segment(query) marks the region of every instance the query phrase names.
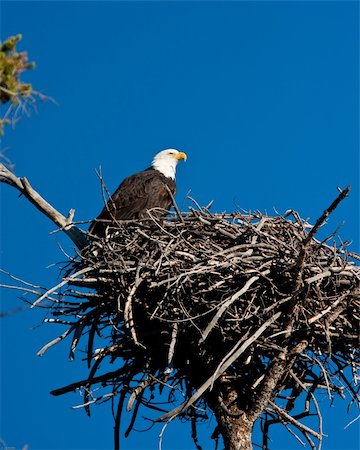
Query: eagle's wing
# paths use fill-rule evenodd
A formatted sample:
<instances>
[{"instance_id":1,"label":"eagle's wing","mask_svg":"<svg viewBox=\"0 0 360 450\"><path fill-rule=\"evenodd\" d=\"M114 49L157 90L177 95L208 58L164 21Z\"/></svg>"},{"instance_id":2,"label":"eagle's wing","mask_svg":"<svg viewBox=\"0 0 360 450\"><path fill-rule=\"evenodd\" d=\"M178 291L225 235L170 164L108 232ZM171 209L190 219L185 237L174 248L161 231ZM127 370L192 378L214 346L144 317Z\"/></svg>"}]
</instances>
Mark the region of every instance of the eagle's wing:
<instances>
[{"instance_id":1,"label":"eagle's wing","mask_svg":"<svg viewBox=\"0 0 360 450\"><path fill-rule=\"evenodd\" d=\"M161 208L167 210L171 207L172 200L166 187L167 184L174 196L175 192L175 181L166 177L158 171L153 169L148 169L126 178L120 185L111 197L96 220L90 225L89 232L96 235L103 235L106 227L112 222L118 220L125 220L140 219L145 217L147 210L154 208Z\"/></svg>"}]
</instances>

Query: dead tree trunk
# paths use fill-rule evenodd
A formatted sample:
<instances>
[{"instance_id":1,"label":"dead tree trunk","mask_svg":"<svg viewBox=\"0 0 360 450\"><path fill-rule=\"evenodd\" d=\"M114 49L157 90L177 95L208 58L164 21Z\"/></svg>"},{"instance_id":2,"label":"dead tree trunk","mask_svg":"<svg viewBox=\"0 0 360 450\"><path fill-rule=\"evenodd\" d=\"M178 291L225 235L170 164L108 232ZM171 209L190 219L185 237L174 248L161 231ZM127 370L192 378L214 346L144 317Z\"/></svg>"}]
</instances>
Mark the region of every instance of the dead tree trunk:
<instances>
[{"instance_id":1,"label":"dead tree trunk","mask_svg":"<svg viewBox=\"0 0 360 450\"><path fill-rule=\"evenodd\" d=\"M218 425L218 430L222 436L225 450L252 450L252 431L254 423L254 420L249 418L246 412L242 410L238 403L238 396L235 389L230 389L227 393L225 398L221 398L220 395L210 401L209 404L215 415Z\"/></svg>"},{"instance_id":2,"label":"dead tree trunk","mask_svg":"<svg viewBox=\"0 0 360 450\"><path fill-rule=\"evenodd\" d=\"M217 414L217 419L219 427L220 432L223 438L225 450L252 450L252 444L251 439L252 433L253 423L247 419L245 413L240 417L232 417L228 415Z\"/></svg>"}]
</instances>

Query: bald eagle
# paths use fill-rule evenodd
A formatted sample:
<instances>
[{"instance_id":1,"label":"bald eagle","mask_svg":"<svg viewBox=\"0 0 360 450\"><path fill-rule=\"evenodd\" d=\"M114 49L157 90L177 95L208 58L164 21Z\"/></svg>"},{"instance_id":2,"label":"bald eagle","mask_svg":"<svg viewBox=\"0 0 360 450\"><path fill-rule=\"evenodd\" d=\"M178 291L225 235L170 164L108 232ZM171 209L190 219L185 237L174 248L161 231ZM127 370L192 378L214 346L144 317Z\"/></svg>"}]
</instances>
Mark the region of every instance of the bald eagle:
<instances>
[{"instance_id":1,"label":"bald eagle","mask_svg":"<svg viewBox=\"0 0 360 450\"><path fill-rule=\"evenodd\" d=\"M152 215L159 216L164 215L164 210L168 211L172 204L172 200L169 190L174 196L176 191L175 175L178 162L187 158L186 154L174 149L166 149L155 155L152 162L152 166L143 171L127 177L123 181L111 197L99 215L92 223L89 228L89 233L96 236L101 237L106 236L106 229L116 221L127 220L142 219L147 216L147 211L154 208L159 208L152 211Z\"/></svg>"}]
</instances>

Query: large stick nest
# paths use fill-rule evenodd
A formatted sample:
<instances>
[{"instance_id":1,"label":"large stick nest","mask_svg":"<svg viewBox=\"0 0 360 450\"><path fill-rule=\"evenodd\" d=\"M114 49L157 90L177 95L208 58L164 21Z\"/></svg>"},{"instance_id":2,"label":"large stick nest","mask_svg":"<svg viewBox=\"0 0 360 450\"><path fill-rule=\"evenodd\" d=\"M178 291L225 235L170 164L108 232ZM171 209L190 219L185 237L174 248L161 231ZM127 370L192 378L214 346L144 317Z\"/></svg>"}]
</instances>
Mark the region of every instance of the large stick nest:
<instances>
[{"instance_id":1,"label":"large stick nest","mask_svg":"<svg viewBox=\"0 0 360 450\"><path fill-rule=\"evenodd\" d=\"M353 378L358 360L360 270L343 245L337 246L315 240L315 230L294 212L274 217L261 214L212 214L206 209L199 208L188 213L160 220L153 218L139 222L123 222L109 229L107 239L96 239L72 263L61 284L47 293L52 296L51 311L54 318L47 321L71 324L62 337L73 332L71 357L82 337L91 371L88 378L52 392L57 395L82 387L86 389L84 404L121 394L117 419L128 394L128 411L135 403L152 407L153 386L170 387L169 403L176 403L175 390L181 391L183 404L175 412L194 418L209 400L208 393L223 380L232 380L244 410L250 410L273 360L284 349L297 357L290 360L288 369L275 386L271 398L275 398L282 392L291 392L282 411L285 415L293 408L296 398L310 386L311 393L316 388L328 389L329 394L349 392L352 398L358 397ZM94 387L98 384L108 388L106 395L95 395ZM267 410L272 418L282 415L275 408ZM102 370L105 361L112 363L115 370ZM43 347L40 354L57 341ZM193 396L198 388L203 395ZM163 415L163 419L171 417L171 413ZM342 371L349 366L353 372ZM170 408L155 408L165 412ZM58 291L65 284L65 292Z\"/></svg>"}]
</instances>

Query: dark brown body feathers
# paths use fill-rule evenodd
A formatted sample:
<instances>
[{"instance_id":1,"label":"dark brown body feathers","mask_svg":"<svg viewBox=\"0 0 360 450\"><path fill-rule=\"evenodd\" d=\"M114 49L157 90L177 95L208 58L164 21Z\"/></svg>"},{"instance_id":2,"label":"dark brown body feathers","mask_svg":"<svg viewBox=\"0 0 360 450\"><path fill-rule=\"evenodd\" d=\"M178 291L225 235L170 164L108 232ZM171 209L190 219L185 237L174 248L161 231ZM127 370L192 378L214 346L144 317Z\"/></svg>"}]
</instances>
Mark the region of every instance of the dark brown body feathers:
<instances>
[{"instance_id":1,"label":"dark brown body feathers","mask_svg":"<svg viewBox=\"0 0 360 450\"><path fill-rule=\"evenodd\" d=\"M177 188L174 180L165 176L160 171L150 168L126 178L123 181L111 197L97 218L92 223L89 229L89 233L101 237L105 235L106 228L110 226L115 222L121 220L133 220L145 218L149 209L158 208L165 210L169 210L172 204L172 199L166 187L167 185L174 196ZM165 212L160 210L158 211L154 210L151 214L159 216L164 216Z\"/></svg>"}]
</instances>

